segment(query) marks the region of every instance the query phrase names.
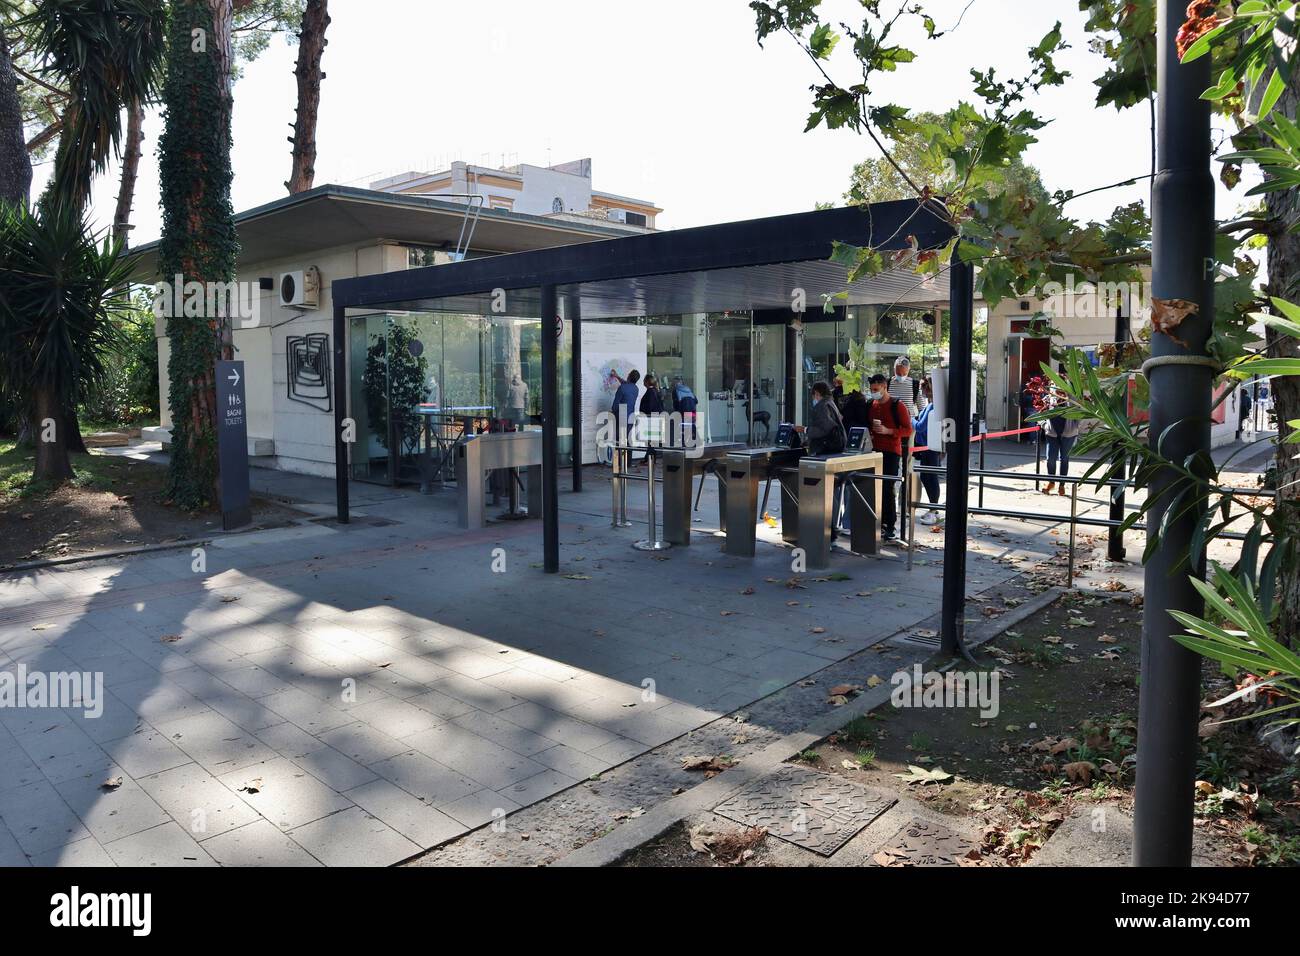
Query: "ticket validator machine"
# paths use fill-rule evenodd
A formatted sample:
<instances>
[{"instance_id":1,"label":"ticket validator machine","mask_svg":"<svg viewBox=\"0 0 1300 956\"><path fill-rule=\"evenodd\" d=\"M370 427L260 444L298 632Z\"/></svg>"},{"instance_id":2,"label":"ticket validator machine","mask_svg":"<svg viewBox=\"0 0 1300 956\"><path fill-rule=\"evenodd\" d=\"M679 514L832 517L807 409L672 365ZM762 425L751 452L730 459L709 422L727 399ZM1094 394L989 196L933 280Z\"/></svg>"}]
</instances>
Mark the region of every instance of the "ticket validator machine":
<instances>
[{"instance_id":1,"label":"ticket validator machine","mask_svg":"<svg viewBox=\"0 0 1300 956\"><path fill-rule=\"evenodd\" d=\"M725 554L752 558L756 549L756 527L758 520L759 486L775 478L781 487L782 537L789 543L794 543L797 533L798 497L794 470L804 450L792 424L782 422L777 431L777 444L770 447L742 450L730 453L724 458L727 489Z\"/></svg>"},{"instance_id":2,"label":"ticket validator machine","mask_svg":"<svg viewBox=\"0 0 1300 956\"><path fill-rule=\"evenodd\" d=\"M744 451L745 444L737 442L726 442L683 448L663 448L659 453L663 463L663 532L665 540L675 545L689 546L691 542L693 484L698 475L702 485L708 472L713 472L718 478L719 529L725 531L727 526L727 480L725 458L729 453Z\"/></svg>"},{"instance_id":3,"label":"ticket validator machine","mask_svg":"<svg viewBox=\"0 0 1300 956\"><path fill-rule=\"evenodd\" d=\"M461 528L481 529L486 523L486 504L485 481L487 474L498 469L509 469L510 514L517 514L518 472L522 469L526 474L528 514L540 517L542 509L542 432L536 431L477 434L458 444L455 451L455 469L457 485L459 524Z\"/></svg>"}]
</instances>

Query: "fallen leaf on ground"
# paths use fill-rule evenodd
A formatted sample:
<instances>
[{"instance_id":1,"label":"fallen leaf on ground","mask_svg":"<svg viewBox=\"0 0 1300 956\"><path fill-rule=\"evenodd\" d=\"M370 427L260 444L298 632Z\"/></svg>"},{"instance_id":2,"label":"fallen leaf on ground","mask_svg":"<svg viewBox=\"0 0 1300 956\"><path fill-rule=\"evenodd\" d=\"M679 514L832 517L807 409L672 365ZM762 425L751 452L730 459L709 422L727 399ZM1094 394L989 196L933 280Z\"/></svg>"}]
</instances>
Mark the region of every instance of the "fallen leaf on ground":
<instances>
[{"instance_id":1,"label":"fallen leaf on ground","mask_svg":"<svg viewBox=\"0 0 1300 956\"><path fill-rule=\"evenodd\" d=\"M1087 785L1091 784L1092 776L1097 770L1097 766L1090 761L1078 761L1064 765L1062 768L1067 775L1067 779Z\"/></svg>"},{"instance_id":2,"label":"fallen leaf on ground","mask_svg":"<svg viewBox=\"0 0 1300 956\"><path fill-rule=\"evenodd\" d=\"M952 780L952 775L944 771L940 766L931 770L915 765L908 765L909 772L905 774L897 773L892 776L904 780L908 785L917 784L942 783Z\"/></svg>"}]
</instances>

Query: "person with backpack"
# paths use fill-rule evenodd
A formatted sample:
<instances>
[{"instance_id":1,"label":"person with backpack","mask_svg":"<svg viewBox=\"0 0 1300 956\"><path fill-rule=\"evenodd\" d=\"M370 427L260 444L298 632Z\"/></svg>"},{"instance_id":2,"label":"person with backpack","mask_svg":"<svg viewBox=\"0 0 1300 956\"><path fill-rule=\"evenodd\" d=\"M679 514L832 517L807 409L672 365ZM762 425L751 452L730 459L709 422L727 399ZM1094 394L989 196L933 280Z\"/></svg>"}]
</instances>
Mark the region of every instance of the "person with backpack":
<instances>
[{"instance_id":1,"label":"person with backpack","mask_svg":"<svg viewBox=\"0 0 1300 956\"><path fill-rule=\"evenodd\" d=\"M883 455L883 477L888 479L901 477L900 469L904 441L913 434L912 419L906 404L899 399L890 395L888 379L882 374L875 374L869 380L873 401L870 409L872 448ZM890 541L897 537L895 530L898 512L899 491L894 487L899 482L887 480L882 492L881 533L883 540Z\"/></svg>"},{"instance_id":2,"label":"person with backpack","mask_svg":"<svg viewBox=\"0 0 1300 956\"><path fill-rule=\"evenodd\" d=\"M811 455L840 454L847 445L847 437L843 420L840 411L834 402L830 386L826 382L818 381L812 385L812 405L808 426L798 426L797 430L804 432L806 446Z\"/></svg>"},{"instance_id":3,"label":"person with backpack","mask_svg":"<svg viewBox=\"0 0 1300 956\"><path fill-rule=\"evenodd\" d=\"M808 426L796 426L796 430L804 433L805 441L809 454L814 456L841 454L847 446L847 435L842 415L835 401L831 387L825 381L817 381L811 388L811 407ZM839 533L841 513L843 509L843 492L842 477L836 476L833 496L831 522L831 542L835 541Z\"/></svg>"}]
</instances>

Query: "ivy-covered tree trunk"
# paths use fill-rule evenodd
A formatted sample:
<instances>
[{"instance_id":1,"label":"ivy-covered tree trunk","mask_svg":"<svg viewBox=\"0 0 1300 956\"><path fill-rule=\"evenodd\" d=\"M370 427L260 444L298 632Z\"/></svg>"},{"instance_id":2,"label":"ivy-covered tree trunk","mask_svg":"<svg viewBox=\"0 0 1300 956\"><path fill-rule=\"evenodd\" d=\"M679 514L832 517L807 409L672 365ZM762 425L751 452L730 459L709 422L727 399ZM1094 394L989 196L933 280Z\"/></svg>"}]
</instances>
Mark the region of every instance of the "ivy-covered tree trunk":
<instances>
[{"instance_id":1,"label":"ivy-covered tree trunk","mask_svg":"<svg viewBox=\"0 0 1300 956\"><path fill-rule=\"evenodd\" d=\"M1295 231L1300 222L1300 196L1294 188L1266 193L1265 200L1268 217L1276 223L1268 245L1268 294L1293 302L1300 302L1300 234ZM1300 560L1293 559L1281 563L1279 633L1294 647L1300 646ZM1292 525L1300 520L1300 461L1294 460L1296 445L1279 444L1277 458L1279 497L1277 507L1288 511ZM1281 436L1285 438L1292 430L1286 423L1300 418L1300 377L1280 376L1272 379L1270 388ZM1300 357L1300 340L1270 330L1267 337L1270 357ZM1279 113L1294 119L1300 100L1300 71L1293 71L1287 89L1274 109Z\"/></svg>"},{"instance_id":2,"label":"ivy-covered tree trunk","mask_svg":"<svg viewBox=\"0 0 1300 956\"><path fill-rule=\"evenodd\" d=\"M18 81L13 66L4 22L0 18L0 201L15 204L26 204L28 200L32 171L24 134L21 105L17 90Z\"/></svg>"},{"instance_id":3,"label":"ivy-covered tree trunk","mask_svg":"<svg viewBox=\"0 0 1300 956\"><path fill-rule=\"evenodd\" d=\"M316 130L321 90L321 82L325 75L320 69L324 48L328 42L325 33L330 21L327 9L327 0L308 0L303 16L299 40L299 49L295 73L297 80L297 113L294 126L291 175L285 186L292 195L312 188L315 174L316 146Z\"/></svg>"},{"instance_id":4,"label":"ivy-covered tree trunk","mask_svg":"<svg viewBox=\"0 0 1300 956\"><path fill-rule=\"evenodd\" d=\"M174 0L171 6L166 77L163 90L165 125L158 149L163 222L159 253L160 280L173 284L179 274L183 282L224 283L233 280L238 249L231 199L231 0ZM229 345L229 316L211 313L204 307L172 310L165 322L171 348L168 365L169 401L173 423L168 496L179 506L194 509L216 504L218 471L216 433L215 363Z\"/></svg>"}]
</instances>

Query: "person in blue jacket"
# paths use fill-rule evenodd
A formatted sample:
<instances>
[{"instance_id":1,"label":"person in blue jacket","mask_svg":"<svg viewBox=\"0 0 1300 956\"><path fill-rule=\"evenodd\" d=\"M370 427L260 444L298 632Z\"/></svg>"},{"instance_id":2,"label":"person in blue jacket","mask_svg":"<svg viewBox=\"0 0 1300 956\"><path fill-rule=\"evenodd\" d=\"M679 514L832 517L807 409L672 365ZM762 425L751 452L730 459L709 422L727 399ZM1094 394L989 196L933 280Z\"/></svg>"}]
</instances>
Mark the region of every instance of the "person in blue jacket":
<instances>
[{"instance_id":1,"label":"person in blue jacket","mask_svg":"<svg viewBox=\"0 0 1300 956\"><path fill-rule=\"evenodd\" d=\"M611 373L619 380L620 384L614 395L611 412L615 417L618 429L619 443L625 445L630 444L633 432L634 419L638 404L640 372L633 368L624 379L615 369ZM627 460L632 461L630 453Z\"/></svg>"},{"instance_id":2,"label":"person in blue jacket","mask_svg":"<svg viewBox=\"0 0 1300 956\"><path fill-rule=\"evenodd\" d=\"M928 448L929 443L928 426L934 406L931 380L927 377L922 383L920 391L926 402L914 422L914 444L916 448ZM920 481L931 504L937 504L940 497L940 476L936 473L920 473ZM927 450L917 452L917 463L924 466L936 467L941 464L941 452ZM921 524L930 525L934 524L939 520L940 512L935 509L929 509L918 519Z\"/></svg>"}]
</instances>

